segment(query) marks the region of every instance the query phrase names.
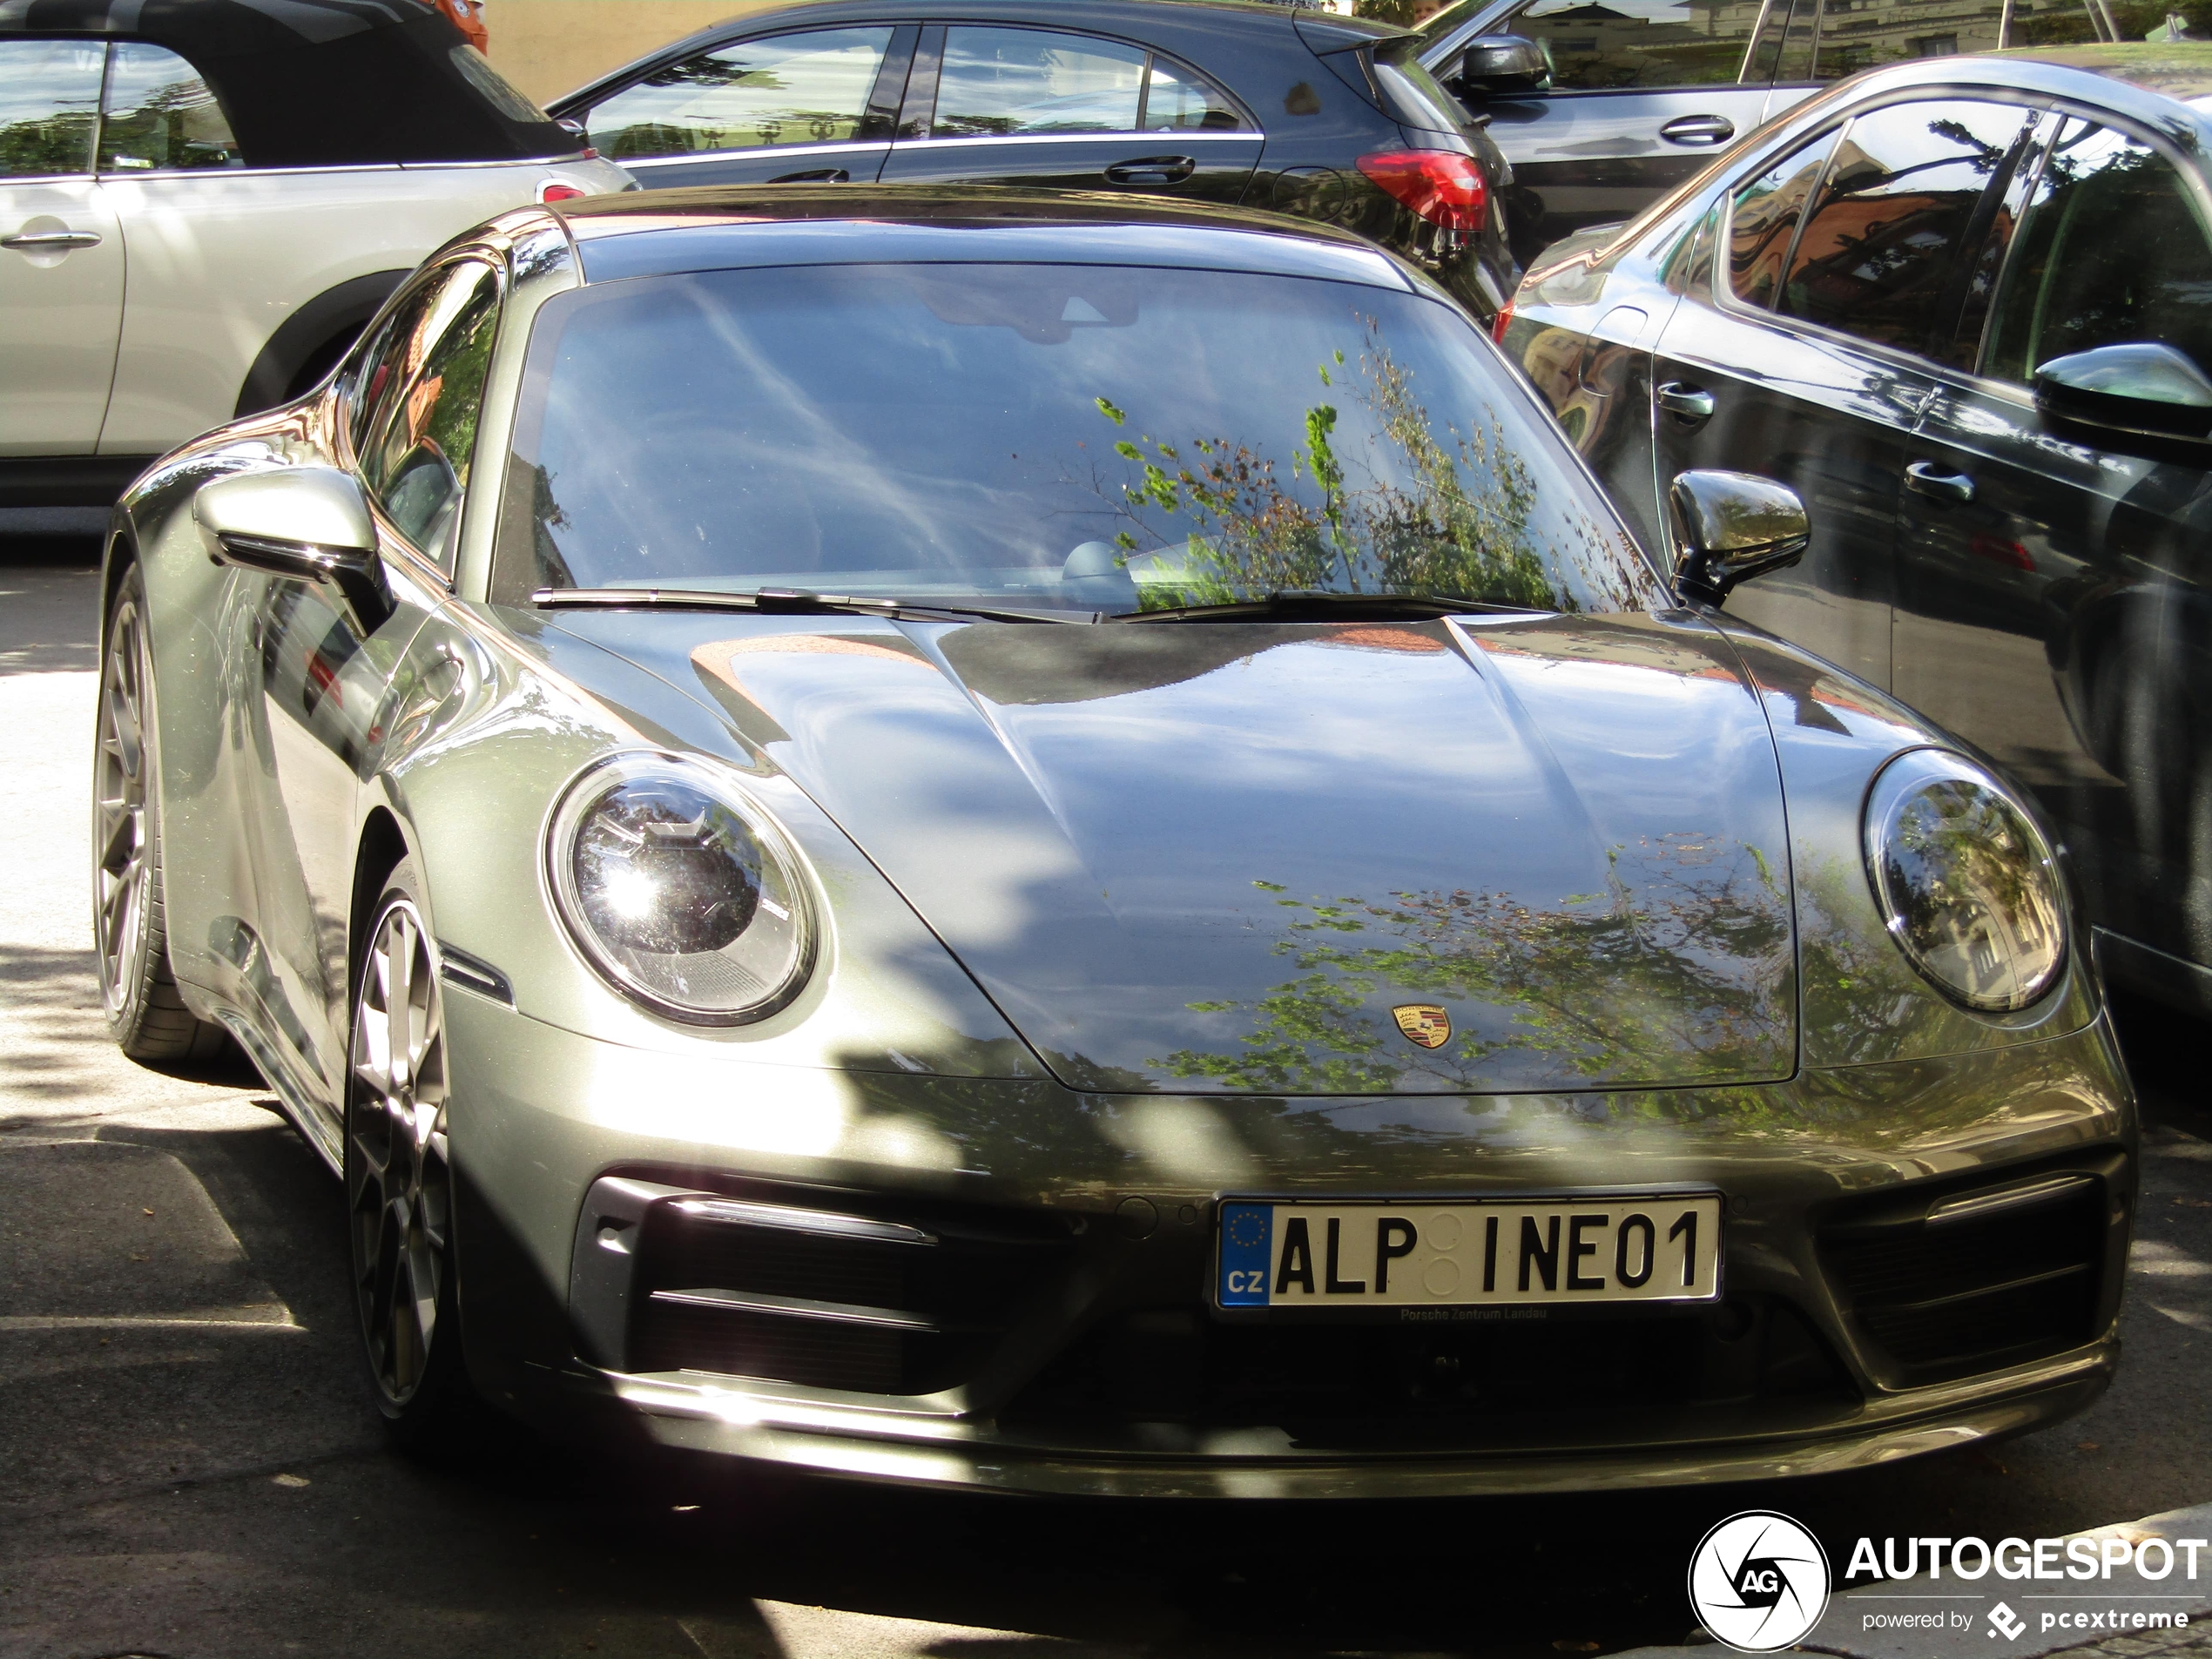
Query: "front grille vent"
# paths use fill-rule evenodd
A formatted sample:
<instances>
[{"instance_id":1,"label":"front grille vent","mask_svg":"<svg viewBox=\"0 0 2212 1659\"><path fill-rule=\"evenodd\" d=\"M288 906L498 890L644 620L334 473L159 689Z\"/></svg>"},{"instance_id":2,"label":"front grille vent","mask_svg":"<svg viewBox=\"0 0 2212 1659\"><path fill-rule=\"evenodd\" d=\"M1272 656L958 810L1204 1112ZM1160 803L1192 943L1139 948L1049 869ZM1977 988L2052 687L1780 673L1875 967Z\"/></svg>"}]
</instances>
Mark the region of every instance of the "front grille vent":
<instances>
[{"instance_id":1,"label":"front grille vent","mask_svg":"<svg viewBox=\"0 0 2212 1659\"><path fill-rule=\"evenodd\" d=\"M937 1392L966 1379L1028 1300L1052 1278L1069 1244L1065 1231L984 1212L942 1213L890 1219L752 1199L695 1195L656 1204L644 1213L635 1246L625 1369L637 1372L697 1372L873 1394L914 1395Z\"/></svg>"},{"instance_id":2,"label":"front grille vent","mask_svg":"<svg viewBox=\"0 0 2212 1659\"><path fill-rule=\"evenodd\" d=\"M1838 1298L1864 1336L1910 1386L1993 1370L2063 1352L2093 1339L2104 1274L2107 1227L2104 1180L2086 1172L2068 1171L1954 1197L1919 1213L1876 1214L1828 1227L1820 1237L1821 1258Z\"/></svg>"}]
</instances>

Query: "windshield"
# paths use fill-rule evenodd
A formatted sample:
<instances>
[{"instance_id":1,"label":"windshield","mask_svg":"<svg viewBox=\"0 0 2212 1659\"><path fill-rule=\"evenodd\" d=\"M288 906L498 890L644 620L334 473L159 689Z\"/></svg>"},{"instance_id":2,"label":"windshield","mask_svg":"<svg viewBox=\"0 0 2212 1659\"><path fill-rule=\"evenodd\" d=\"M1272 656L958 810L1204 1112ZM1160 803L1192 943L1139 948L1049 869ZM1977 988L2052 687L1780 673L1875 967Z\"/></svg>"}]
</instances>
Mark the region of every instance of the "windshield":
<instances>
[{"instance_id":1,"label":"windshield","mask_svg":"<svg viewBox=\"0 0 2212 1659\"><path fill-rule=\"evenodd\" d=\"M1109 613L1250 601L1286 590L1464 598L1539 610L1635 610L1669 602L1615 518L1459 314L1433 300L1352 284L1290 277L1093 266L921 265L757 269L623 280L550 300L534 326L499 535L493 597L516 604L540 588L659 586L739 593L775 587L924 604L978 601Z\"/></svg>"}]
</instances>

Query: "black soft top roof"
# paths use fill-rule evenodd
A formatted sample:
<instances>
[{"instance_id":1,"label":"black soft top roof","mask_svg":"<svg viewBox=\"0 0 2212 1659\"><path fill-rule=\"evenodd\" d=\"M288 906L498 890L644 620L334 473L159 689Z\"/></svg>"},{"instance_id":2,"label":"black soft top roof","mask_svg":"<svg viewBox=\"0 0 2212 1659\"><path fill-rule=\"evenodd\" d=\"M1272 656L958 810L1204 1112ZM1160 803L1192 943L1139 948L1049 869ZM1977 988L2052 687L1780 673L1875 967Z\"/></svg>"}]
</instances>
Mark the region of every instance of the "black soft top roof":
<instances>
[{"instance_id":1,"label":"black soft top roof","mask_svg":"<svg viewBox=\"0 0 2212 1659\"><path fill-rule=\"evenodd\" d=\"M142 40L166 47L187 59L205 76L224 107L248 165L272 166L508 160L575 153L578 141L498 80L480 60L473 78L454 54L467 44L456 27L422 0L0 0L0 38L67 36Z\"/></svg>"}]
</instances>

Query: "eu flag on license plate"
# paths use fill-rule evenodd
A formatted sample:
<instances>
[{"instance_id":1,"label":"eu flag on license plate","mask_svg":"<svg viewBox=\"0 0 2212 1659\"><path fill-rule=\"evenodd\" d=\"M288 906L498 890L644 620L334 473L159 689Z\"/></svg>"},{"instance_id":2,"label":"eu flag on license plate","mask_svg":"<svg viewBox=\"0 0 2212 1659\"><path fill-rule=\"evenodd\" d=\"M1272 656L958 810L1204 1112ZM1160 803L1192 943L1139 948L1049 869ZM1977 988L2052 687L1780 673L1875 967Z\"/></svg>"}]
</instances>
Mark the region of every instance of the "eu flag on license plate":
<instances>
[{"instance_id":1,"label":"eu flag on license plate","mask_svg":"<svg viewBox=\"0 0 2212 1659\"><path fill-rule=\"evenodd\" d=\"M1269 1278L1271 1264L1272 1205L1231 1203L1221 1206L1220 1221L1218 1304L1223 1307L1268 1305L1269 1302Z\"/></svg>"}]
</instances>

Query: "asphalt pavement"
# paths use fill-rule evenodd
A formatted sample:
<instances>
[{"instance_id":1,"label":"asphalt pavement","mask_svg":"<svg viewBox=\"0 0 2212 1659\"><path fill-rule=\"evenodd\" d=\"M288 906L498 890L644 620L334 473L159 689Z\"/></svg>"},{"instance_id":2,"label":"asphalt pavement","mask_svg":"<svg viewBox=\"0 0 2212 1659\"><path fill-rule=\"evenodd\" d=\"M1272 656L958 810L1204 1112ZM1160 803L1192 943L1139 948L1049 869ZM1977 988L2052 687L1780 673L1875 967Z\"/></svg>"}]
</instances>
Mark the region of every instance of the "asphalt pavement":
<instances>
[{"instance_id":1,"label":"asphalt pavement","mask_svg":"<svg viewBox=\"0 0 2212 1659\"><path fill-rule=\"evenodd\" d=\"M2120 1383L2090 1413L2040 1436L1817 1480L1534 1501L1346 1506L1070 1504L890 1492L698 1466L623 1467L513 1431L444 1466L417 1461L387 1447L356 1359L337 1186L248 1070L174 1077L131 1065L106 1041L91 968L86 875L97 622L89 544L0 539L0 1656L663 1656L692 1659L1037 1659L1141 1655L1589 1653L1681 1642L1690 1623L1683 1581L1691 1547L1715 1521L1750 1506L1784 1511L1836 1548L1858 1535L2049 1536L2212 1501L2212 1126L2199 1026L2152 1010L2130 1009L2127 1036L2151 1122Z\"/></svg>"}]
</instances>

